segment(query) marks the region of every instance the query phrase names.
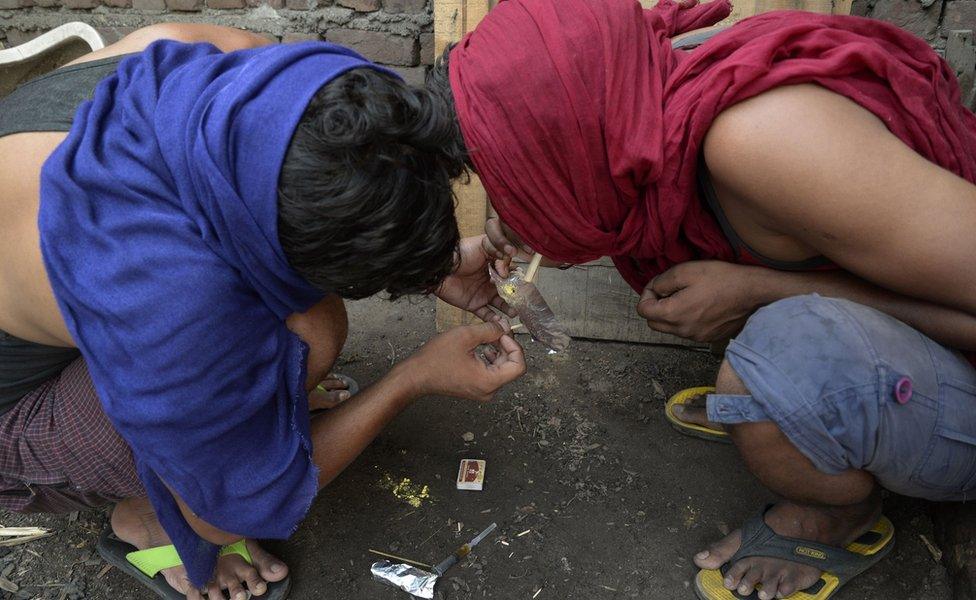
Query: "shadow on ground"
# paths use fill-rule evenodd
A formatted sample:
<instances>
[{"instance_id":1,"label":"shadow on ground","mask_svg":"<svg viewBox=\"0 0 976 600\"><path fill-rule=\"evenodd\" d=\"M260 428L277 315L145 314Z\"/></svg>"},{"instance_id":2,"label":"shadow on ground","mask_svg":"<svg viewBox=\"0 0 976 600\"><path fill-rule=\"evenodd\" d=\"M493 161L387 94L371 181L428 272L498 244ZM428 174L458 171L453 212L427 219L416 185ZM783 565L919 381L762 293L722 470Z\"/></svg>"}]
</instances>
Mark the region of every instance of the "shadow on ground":
<instances>
[{"instance_id":1,"label":"shadow on ground","mask_svg":"<svg viewBox=\"0 0 976 600\"><path fill-rule=\"evenodd\" d=\"M401 416L342 476L321 494L305 522L290 542L270 544L290 564L295 581L292 599L395 600L407 595L370 581L371 548L435 563L492 521L500 528L438 588L441 599L693 599L690 586L696 571L690 556L772 500L741 466L733 448L681 436L669 428L661 413L665 397L682 388L711 381L719 363L711 355L693 350L597 342L576 342L566 357L551 357L529 342L529 373L488 405L433 397L422 400ZM0 572L21 589L5 597L110 600L149 598L149 594L99 560L92 547L108 513L90 511L60 517L3 515L3 525L36 524L56 529L55 536L13 548L0 548ZM836 599L941 600L949 597L943 568L935 562L920 536L933 539L925 504L893 497L885 508L898 529L897 547L882 564L848 585ZM352 333L339 369L368 385L433 334L433 304L430 300L389 303L373 299L350 305ZM486 459L487 473L484 492L456 491L454 481L461 458ZM406 478L430 491L418 508L395 497L390 487Z\"/></svg>"}]
</instances>

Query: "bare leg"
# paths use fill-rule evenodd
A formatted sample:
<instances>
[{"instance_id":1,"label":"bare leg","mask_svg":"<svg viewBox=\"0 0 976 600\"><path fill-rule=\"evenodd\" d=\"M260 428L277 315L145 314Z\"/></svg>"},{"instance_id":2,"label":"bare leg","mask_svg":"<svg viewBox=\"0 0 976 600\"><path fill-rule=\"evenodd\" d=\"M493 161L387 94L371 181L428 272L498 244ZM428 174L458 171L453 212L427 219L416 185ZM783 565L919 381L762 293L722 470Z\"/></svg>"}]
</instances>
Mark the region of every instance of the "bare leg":
<instances>
[{"instance_id":1,"label":"bare leg","mask_svg":"<svg viewBox=\"0 0 976 600\"><path fill-rule=\"evenodd\" d=\"M267 591L267 583L283 580L289 572L284 563L266 552L254 540L248 540L247 544L254 563L250 566L238 555L220 557L214 579L205 591L195 590L187 578L185 569L181 567L165 570L163 574L171 585L190 600L215 600L224 598L222 590L226 590L231 600L246 600L248 591L258 597ZM292 315L287 320L287 326L309 345L307 389L312 389L328 375L346 339L348 323L344 306L339 298L331 295L305 313ZM171 544L147 498L131 498L117 504L112 515L112 529L119 538L141 549Z\"/></svg>"},{"instance_id":2,"label":"bare leg","mask_svg":"<svg viewBox=\"0 0 976 600\"><path fill-rule=\"evenodd\" d=\"M794 447L774 423L758 422L731 426L729 431L749 470L768 488L785 499L766 514L766 522L777 534L841 546L854 540L871 527L880 515L881 506L879 493L873 477L864 471L851 470L835 475L826 474L817 470L807 457ZM743 595L749 595L757 584L762 584L760 599L783 597L814 584L821 574L817 569L780 559L751 557L736 562L726 574L725 585ZM739 549L741 532L737 530L694 557L695 563L701 568L718 569ZM728 363L723 363L716 386L719 394L748 394L748 391Z\"/></svg>"}]
</instances>

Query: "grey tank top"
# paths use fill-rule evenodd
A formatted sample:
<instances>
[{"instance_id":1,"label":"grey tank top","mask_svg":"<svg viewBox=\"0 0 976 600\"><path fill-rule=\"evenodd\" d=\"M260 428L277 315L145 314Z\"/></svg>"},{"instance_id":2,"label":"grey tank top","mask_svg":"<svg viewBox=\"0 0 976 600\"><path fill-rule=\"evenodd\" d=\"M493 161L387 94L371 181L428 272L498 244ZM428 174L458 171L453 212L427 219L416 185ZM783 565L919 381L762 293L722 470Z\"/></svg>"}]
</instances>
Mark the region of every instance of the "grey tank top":
<instances>
[{"instance_id":1,"label":"grey tank top","mask_svg":"<svg viewBox=\"0 0 976 600\"><path fill-rule=\"evenodd\" d=\"M0 100L0 137L16 133L70 130L76 110L81 103L91 98L97 84L116 70L118 63L125 56L117 56L71 66L63 67L23 84L10 94ZM0 414L5 413L24 396L58 374L81 355L77 349L45 345L23 340L0 330Z\"/></svg>"}]
</instances>

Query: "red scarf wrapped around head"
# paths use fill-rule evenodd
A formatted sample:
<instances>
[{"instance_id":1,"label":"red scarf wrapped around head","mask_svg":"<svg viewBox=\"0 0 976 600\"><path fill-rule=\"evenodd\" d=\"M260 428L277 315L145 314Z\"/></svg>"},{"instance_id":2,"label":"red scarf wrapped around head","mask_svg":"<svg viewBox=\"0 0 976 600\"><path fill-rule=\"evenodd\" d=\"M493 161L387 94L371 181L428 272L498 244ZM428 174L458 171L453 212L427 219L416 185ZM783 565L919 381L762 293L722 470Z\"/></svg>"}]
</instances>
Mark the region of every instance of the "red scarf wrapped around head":
<instances>
[{"instance_id":1,"label":"red scarf wrapped around head","mask_svg":"<svg viewBox=\"0 0 976 600\"><path fill-rule=\"evenodd\" d=\"M733 251L716 222L696 196L695 174L702 141L712 121L724 108L778 86L813 82L853 100L881 118L892 132L920 154L972 182L976 180L976 118L960 104L958 85L952 71L923 41L892 25L867 19L788 11L769 13L746 19L693 51L671 50L670 36L715 23L731 12L726 0L684 7L667 0L646 11L634 0L504 0L451 52L450 78L461 129L479 175L497 212L533 249L555 260L578 263L610 255L627 282L638 291L655 275L680 262L707 258L733 260Z\"/></svg>"}]
</instances>

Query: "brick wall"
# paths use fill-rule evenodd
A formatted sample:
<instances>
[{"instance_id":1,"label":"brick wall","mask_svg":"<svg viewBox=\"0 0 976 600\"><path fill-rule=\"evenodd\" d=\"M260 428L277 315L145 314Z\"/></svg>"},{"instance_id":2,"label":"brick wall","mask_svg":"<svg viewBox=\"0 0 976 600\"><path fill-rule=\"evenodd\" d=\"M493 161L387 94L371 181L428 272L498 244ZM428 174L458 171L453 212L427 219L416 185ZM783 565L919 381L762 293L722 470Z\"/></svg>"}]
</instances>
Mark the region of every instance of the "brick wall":
<instances>
[{"instance_id":1,"label":"brick wall","mask_svg":"<svg viewBox=\"0 0 976 600\"><path fill-rule=\"evenodd\" d=\"M0 0L0 43L10 46L20 43L45 30L68 21L79 20L91 23L111 42L139 26L162 21L191 21L223 24L259 32L276 41L324 39L352 47L375 61L396 67L411 83L420 83L434 58L432 0ZM976 0L855 0L852 13L890 21L922 37L944 54L952 30L976 30ZM948 44L950 62L960 65L960 76L976 58L971 42L967 38L964 43Z\"/></svg>"},{"instance_id":2,"label":"brick wall","mask_svg":"<svg viewBox=\"0 0 976 600\"><path fill-rule=\"evenodd\" d=\"M0 0L0 43L9 47L23 42L51 28L69 21L84 21L96 27L109 43L142 26L165 21L204 22L238 27L260 33L275 41L293 41L311 39L323 39L351 47L374 61L393 66L411 83L422 83L427 68L433 61L433 25L431 0Z\"/></svg>"}]
</instances>

